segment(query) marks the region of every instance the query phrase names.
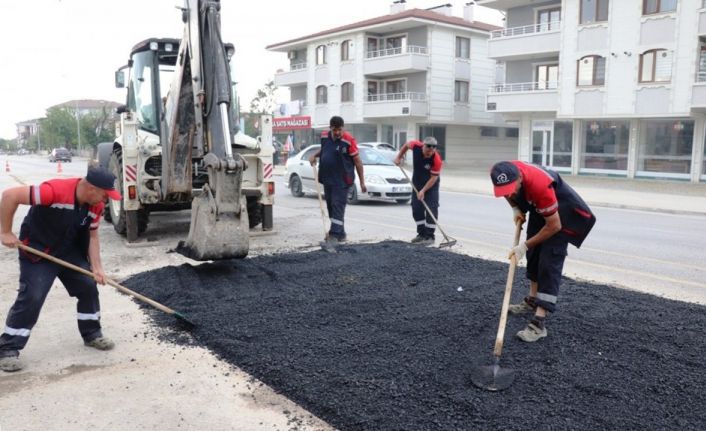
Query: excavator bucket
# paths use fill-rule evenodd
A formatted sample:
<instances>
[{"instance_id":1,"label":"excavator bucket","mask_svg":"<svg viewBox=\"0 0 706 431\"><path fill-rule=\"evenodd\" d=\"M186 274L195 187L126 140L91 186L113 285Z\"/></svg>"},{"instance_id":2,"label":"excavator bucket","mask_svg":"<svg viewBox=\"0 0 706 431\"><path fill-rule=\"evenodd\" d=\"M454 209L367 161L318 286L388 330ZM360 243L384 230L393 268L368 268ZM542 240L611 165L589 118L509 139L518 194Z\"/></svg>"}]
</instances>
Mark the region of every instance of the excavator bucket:
<instances>
[{"instance_id":1,"label":"excavator bucket","mask_svg":"<svg viewBox=\"0 0 706 431\"><path fill-rule=\"evenodd\" d=\"M218 205L216 200L210 188L206 185L199 196L194 198L192 203L191 222L188 238L184 241L180 241L175 251L192 259L201 261L243 258L249 253L249 223L246 208L246 197L240 195L239 212L224 210L223 205Z\"/></svg>"}]
</instances>

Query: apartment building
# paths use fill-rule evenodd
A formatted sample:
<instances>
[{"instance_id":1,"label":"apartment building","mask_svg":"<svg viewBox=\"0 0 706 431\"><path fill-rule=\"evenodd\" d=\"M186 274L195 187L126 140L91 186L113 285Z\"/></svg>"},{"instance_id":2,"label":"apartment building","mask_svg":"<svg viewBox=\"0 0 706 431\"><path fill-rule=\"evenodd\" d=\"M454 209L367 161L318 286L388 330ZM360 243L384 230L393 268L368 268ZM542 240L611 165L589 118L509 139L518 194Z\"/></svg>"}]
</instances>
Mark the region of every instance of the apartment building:
<instances>
[{"instance_id":1,"label":"apartment building","mask_svg":"<svg viewBox=\"0 0 706 431\"><path fill-rule=\"evenodd\" d=\"M506 28L492 32L488 44L489 57L499 62L503 69L501 81L491 87L487 96L487 111L502 114L506 120L519 125L519 158L568 172L617 176L675 179L694 182L706 181L705 139L706 113L706 2L701 0L480 0L479 4L504 11L506 15Z\"/></svg>"},{"instance_id":2,"label":"apartment building","mask_svg":"<svg viewBox=\"0 0 706 431\"><path fill-rule=\"evenodd\" d=\"M404 0L392 4L389 14L270 45L266 49L288 55L289 69L275 74L275 85L289 87L291 102L287 105L288 115L309 117L315 133L327 128L331 115L340 115L359 142L384 141L398 147L411 139L435 136L444 160L458 166L489 166L499 158L514 157L517 151L517 128L506 125L500 115L485 110L487 89L495 80L495 62L487 56L489 32L500 28L474 20L474 5L465 5L463 17L453 15L452 7L447 5L430 9L405 9Z\"/></svg>"}]
</instances>

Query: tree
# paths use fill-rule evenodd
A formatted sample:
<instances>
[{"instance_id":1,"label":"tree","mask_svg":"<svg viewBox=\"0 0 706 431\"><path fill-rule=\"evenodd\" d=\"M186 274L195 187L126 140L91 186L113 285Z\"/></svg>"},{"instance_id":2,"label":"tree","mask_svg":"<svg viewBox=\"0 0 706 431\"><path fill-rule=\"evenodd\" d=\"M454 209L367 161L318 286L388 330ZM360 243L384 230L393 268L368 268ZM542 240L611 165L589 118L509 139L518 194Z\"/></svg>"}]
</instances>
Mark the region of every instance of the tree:
<instances>
[{"instance_id":1,"label":"tree","mask_svg":"<svg viewBox=\"0 0 706 431\"><path fill-rule=\"evenodd\" d=\"M41 145L43 149L62 147L75 150L78 146L78 135L76 113L74 109L67 107L56 107L48 109L46 118L40 120L39 137L33 136L27 145L34 149L37 149L37 140L41 138ZM98 143L113 140L115 120L110 110L104 107L101 111L96 111L83 115L79 115L78 124L80 131L81 148L91 148L95 151Z\"/></svg>"},{"instance_id":2,"label":"tree","mask_svg":"<svg viewBox=\"0 0 706 431\"><path fill-rule=\"evenodd\" d=\"M258 90L256 97L253 98L250 104L250 112L253 114L272 114L277 106L275 99L275 92L277 88L274 83L274 80L271 80L266 83L264 87Z\"/></svg>"}]
</instances>

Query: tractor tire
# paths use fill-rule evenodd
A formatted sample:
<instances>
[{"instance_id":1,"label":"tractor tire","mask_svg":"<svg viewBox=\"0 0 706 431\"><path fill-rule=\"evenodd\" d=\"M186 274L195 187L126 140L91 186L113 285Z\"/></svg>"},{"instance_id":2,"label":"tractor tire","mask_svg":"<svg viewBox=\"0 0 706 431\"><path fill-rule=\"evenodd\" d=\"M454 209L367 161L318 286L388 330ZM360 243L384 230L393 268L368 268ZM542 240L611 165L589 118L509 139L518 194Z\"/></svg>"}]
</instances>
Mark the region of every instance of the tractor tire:
<instances>
[{"instance_id":1,"label":"tractor tire","mask_svg":"<svg viewBox=\"0 0 706 431\"><path fill-rule=\"evenodd\" d=\"M137 213L133 216L136 223L128 223L128 215L123 206L123 200L118 201L109 199L107 210L110 214L109 218L113 225L115 231L121 235L127 236L129 240L133 241L147 229L148 221L148 213L144 208L134 211L129 211ZM116 179L115 188L122 193L123 188L122 161L122 152L121 148L116 148L111 155L109 163L109 170L115 175ZM129 227L132 232L127 232Z\"/></svg>"},{"instance_id":2,"label":"tractor tire","mask_svg":"<svg viewBox=\"0 0 706 431\"><path fill-rule=\"evenodd\" d=\"M247 197L247 210L249 222L249 228L253 228L259 225L262 221L263 209L263 205L259 203L257 197Z\"/></svg>"}]
</instances>

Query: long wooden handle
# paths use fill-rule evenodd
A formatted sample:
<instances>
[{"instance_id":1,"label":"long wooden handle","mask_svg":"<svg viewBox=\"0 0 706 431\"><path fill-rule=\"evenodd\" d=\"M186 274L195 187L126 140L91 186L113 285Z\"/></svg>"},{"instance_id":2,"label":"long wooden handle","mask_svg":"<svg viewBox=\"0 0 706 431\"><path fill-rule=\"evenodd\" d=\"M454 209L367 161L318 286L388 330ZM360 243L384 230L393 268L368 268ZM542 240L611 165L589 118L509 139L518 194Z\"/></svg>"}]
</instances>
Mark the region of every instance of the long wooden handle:
<instances>
[{"instance_id":1,"label":"long wooden handle","mask_svg":"<svg viewBox=\"0 0 706 431\"><path fill-rule=\"evenodd\" d=\"M494 351L494 355L498 358L501 356L504 340L504 336L511 294L517 262L516 256L513 254L508 272L507 280L505 289L500 318ZM513 247L518 245L519 243L522 227L522 223L518 222L516 225Z\"/></svg>"},{"instance_id":2,"label":"long wooden handle","mask_svg":"<svg viewBox=\"0 0 706 431\"><path fill-rule=\"evenodd\" d=\"M314 175L315 185L316 183L317 194L320 206L324 235L325 239L328 235L326 227L325 217L325 213L324 213L322 196L319 182L318 177L318 173L315 165L312 164L312 168Z\"/></svg>"},{"instance_id":3,"label":"long wooden handle","mask_svg":"<svg viewBox=\"0 0 706 431\"><path fill-rule=\"evenodd\" d=\"M95 279L95 277L93 273L85 269L65 261L33 248L20 243L16 246L25 251L31 253L58 264L67 268L71 269ZM160 310L169 314L178 314L173 310L151 299L129 289L106 277L105 282L124 293L134 297Z\"/></svg>"}]
</instances>

